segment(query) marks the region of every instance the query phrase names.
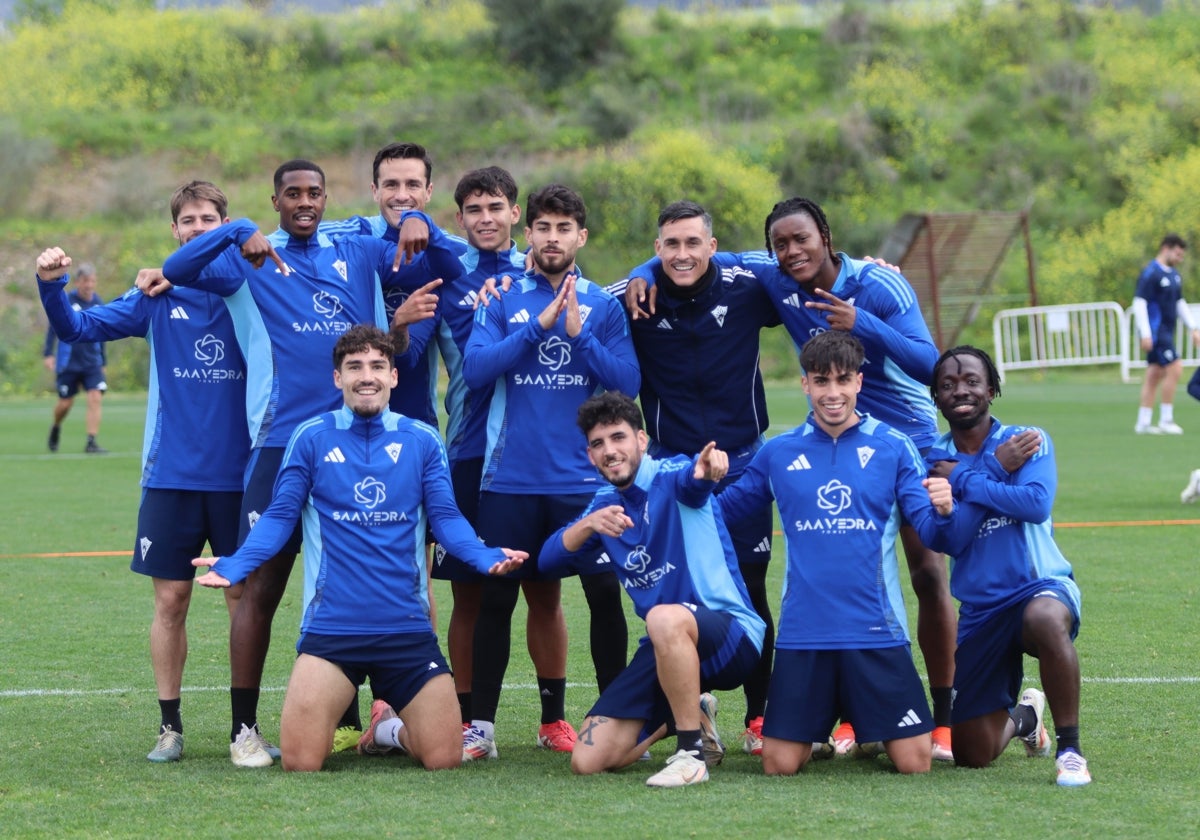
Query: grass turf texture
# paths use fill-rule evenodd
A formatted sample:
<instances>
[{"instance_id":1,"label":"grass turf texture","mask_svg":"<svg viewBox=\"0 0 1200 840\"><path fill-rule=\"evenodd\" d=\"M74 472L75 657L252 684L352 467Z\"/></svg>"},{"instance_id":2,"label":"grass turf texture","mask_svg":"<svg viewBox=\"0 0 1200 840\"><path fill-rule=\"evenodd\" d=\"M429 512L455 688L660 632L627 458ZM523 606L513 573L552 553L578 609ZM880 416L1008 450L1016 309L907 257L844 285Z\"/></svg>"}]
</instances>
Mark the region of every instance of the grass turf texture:
<instances>
[{"instance_id":1,"label":"grass turf texture","mask_svg":"<svg viewBox=\"0 0 1200 840\"><path fill-rule=\"evenodd\" d=\"M218 592L196 590L189 618L190 655L184 681L185 758L173 766L147 763L158 720L146 639L152 608L150 580L128 572L136 510L144 397L109 394L100 439L113 453L103 457L83 456L82 416L68 418L60 454L44 450L51 399L0 401L0 573L0 834L7 836L477 836L785 836L812 833L879 837L980 836L1177 836L1200 821L1194 794L1197 686L1200 656L1193 611L1195 542L1200 508L1179 505L1178 493L1199 461L1200 408L1181 394L1177 411L1184 437L1136 437L1132 432L1138 390L1104 372L1014 375L994 409L1002 420L1040 424L1053 436L1059 461L1058 540L1074 564L1084 597L1083 629L1078 644L1083 672L1082 743L1096 781L1083 790L1058 789L1051 760L1027 760L1018 743L982 772L937 765L924 777L900 777L885 759L819 762L795 779L763 778L758 760L740 753L742 693L722 691L719 724L731 752L706 786L666 792L643 785L671 752L673 739L654 748L652 762L598 777L575 778L566 757L534 748L539 709L523 640L523 606L514 619L514 650L497 724L500 760L429 774L403 759L334 755L320 775L234 769L228 761L227 616ZM266 668L260 721L268 737L275 737L298 624L302 576L296 573L281 607ZM576 579L563 581L570 634L568 717L577 725L594 698L583 597ZM796 423L806 410L798 386L775 386L769 396L775 431ZM777 539L769 591L778 605L782 541ZM437 586L443 633L450 603L448 587ZM1037 684L1036 661L1027 659L1027 684ZM631 614L632 637L643 629Z\"/></svg>"}]
</instances>

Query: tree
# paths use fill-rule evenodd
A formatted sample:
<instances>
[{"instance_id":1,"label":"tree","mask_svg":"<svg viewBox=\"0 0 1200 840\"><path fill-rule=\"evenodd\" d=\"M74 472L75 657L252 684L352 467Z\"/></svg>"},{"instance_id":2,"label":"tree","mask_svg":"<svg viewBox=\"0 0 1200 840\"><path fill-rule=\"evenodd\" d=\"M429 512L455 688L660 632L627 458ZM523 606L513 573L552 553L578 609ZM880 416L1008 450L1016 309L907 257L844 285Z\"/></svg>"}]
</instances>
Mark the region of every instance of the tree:
<instances>
[{"instance_id":1,"label":"tree","mask_svg":"<svg viewBox=\"0 0 1200 840\"><path fill-rule=\"evenodd\" d=\"M488 16L495 26L498 49L512 63L524 66L534 73L543 86L555 88L580 75L597 63L598 59L615 47L618 17L625 4L624 0L484 0Z\"/></svg>"}]
</instances>

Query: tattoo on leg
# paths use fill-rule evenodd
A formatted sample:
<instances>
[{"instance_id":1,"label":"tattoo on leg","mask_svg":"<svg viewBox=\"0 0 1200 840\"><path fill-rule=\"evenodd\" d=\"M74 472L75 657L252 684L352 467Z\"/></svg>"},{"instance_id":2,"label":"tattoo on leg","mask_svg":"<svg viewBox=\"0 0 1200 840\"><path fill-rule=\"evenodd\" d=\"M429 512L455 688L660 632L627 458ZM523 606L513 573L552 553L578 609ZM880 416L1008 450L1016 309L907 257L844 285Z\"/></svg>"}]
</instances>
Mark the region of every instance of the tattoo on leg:
<instances>
[{"instance_id":1,"label":"tattoo on leg","mask_svg":"<svg viewBox=\"0 0 1200 840\"><path fill-rule=\"evenodd\" d=\"M578 739L586 745L591 746L595 746L592 734L594 729L601 724L608 722L610 719L600 716L589 719L586 728L578 734Z\"/></svg>"}]
</instances>

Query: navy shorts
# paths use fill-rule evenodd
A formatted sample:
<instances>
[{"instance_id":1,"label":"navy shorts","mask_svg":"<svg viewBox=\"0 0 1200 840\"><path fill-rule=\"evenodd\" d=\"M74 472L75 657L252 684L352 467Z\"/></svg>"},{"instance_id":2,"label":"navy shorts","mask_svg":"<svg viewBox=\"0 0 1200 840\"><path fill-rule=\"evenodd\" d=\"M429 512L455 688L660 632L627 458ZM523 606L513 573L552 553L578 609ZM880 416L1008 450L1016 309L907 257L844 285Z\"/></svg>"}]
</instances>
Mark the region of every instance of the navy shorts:
<instances>
[{"instance_id":1,"label":"navy shorts","mask_svg":"<svg viewBox=\"0 0 1200 840\"><path fill-rule=\"evenodd\" d=\"M804 743L825 742L838 719L852 720L858 742L887 741L930 733L934 727L923 684L913 662L908 645L888 648L852 650L776 650L764 718L763 733L769 737Z\"/></svg>"},{"instance_id":2,"label":"navy shorts","mask_svg":"<svg viewBox=\"0 0 1200 840\"><path fill-rule=\"evenodd\" d=\"M242 492L197 491L147 488L143 493L138 515L137 536L130 568L134 572L165 580L193 580L196 571L190 560L200 555L207 542L214 556L225 556L234 552L238 545L238 520L242 497Z\"/></svg>"},{"instance_id":3,"label":"navy shorts","mask_svg":"<svg viewBox=\"0 0 1200 840\"><path fill-rule=\"evenodd\" d=\"M450 675L450 669L439 648L436 635L429 633L348 635L344 636L310 633L303 634L297 642L297 654L306 654L326 660L338 666L357 689L369 678L374 697L382 699L398 711L407 706L430 679L443 674Z\"/></svg>"},{"instance_id":4,"label":"navy shorts","mask_svg":"<svg viewBox=\"0 0 1200 840\"><path fill-rule=\"evenodd\" d=\"M480 457L454 462L450 467L451 479L457 507L473 528L477 525L478 519L480 488L484 459ZM434 550L434 561L432 575L434 579L464 582L481 582L483 576L480 572L457 557L438 544Z\"/></svg>"},{"instance_id":5,"label":"navy shorts","mask_svg":"<svg viewBox=\"0 0 1200 840\"><path fill-rule=\"evenodd\" d=\"M728 613L716 611L696 605L693 610L699 630L697 648L700 661L701 690L730 690L740 687L761 660L761 652ZM659 684L654 648L647 638L643 638L629 664L604 691L586 715L645 721L644 732L651 733L664 723L674 726L669 704Z\"/></svg>"},{"instance_id":6,"label":"navy shorts","mask_svg":"<svg viewBox=\"0 0 1200 840\"><path fill-rule=\"evenodd\" d=\"M594 493L550 495L520 495L484 491L480 497L476 530L478 535L488 546L509 548L528 552L529 558L518 570L505 576L509 579L547 579L538 570L537 561L542 545L554 533L580 516L594 497ZM614 574L607 563L598 568L598 573Z\"/></svg>"},{"instance_id":7,"label":"navy shorts","mask_svg":"<svg viewBox=\"0 0 1200 840\"><path fill-rule=\"evenodd\" d=\"M89 391L96 390L102 392L108 390L103 368L97 367L84 371L65 371L56 375L57 390L59 397L65 399L73 397L81 390Z\"/></svg>"},{"instance_id":8,"label":"navy shorts","mask_svg":"<svg viewBox=\"0 0 1200 840\"><path fill-rule=\"evenodd\" d=\"M239 519L238 545L244 543L251 529L269 505L273 495L274 485L282 464L285 449L281 447L260 447L252 451L246 470L246 480ZM296 554L300 551L302 540L302 527L299 521L280 553L285 554Z\"/></svg>"},{"instance_id":9,"label":"navy shorts","mask_svg":"<svg viewBox=\"0 0 1200 840\"><path fill-rule=\"evenodd\" d=\"M1157 336L1153 345L1147 356L1147 363L1162 366L1168 366L1179 360L1179 355L1174 343L1174 336Z\"/></svg>"},{"instance_id":10,"label":"navy shorts","mask_svg":"<svg viewBox=\"0 0 1200 840\"><path fill-rule=\"evenodd\" d=\"M1079 617L1073 610L1071 597L1054 581L1048 580L1029 598L1015 603L995 614L958 642L955 657L954 693L951 714L952 723L961 723L999 710L1012 708L1018 700L1024 675L1024 651L1022 643L1022 631L1025 608L1036 597L1054 597L1073 613L1072 638L1078 633Z\"/></svg>"}]
</instances>

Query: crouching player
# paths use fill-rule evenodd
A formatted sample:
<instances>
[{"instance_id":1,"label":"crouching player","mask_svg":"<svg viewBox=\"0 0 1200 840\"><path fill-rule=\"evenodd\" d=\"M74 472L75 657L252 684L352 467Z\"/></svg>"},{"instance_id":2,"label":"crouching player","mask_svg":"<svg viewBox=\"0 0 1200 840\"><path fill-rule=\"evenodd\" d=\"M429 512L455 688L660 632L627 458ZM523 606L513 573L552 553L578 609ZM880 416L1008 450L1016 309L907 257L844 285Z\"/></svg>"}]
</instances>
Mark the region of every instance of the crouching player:
<instances>
[{"instance_id":1,"label":"crouching player","mask_svg":"<svg viewBox=\"0 0 1200 840\"><path fill-rule=\"evenodd\" d=\"M938 531L953 526L953 502L948 481L929 477L912 440L897 430L855 410L862 383L863 346L849 332L832 330L811 338L801 350L802 384L813 408L804 424L765 443L736 482L724 490L717 501L731 524L773 499L779 509L788 554L774 665L764 719L763 770L770 775L794 775L810 761L815 744L823 747L838 716L853 720L861 750L884 751L902 774L930 771L932 716L912 656L894 546L902 518L916 529L925 546Z\"/></svg>"},{"instance_id":2,"label":"crouching player","mask_svg":"<svg viewBox=\"0 0 1200 840\"><path fill-rule=\"evenodd\" d=\"M679 456L661 461L645 455L648 442L640 410L631 398L614 391L588 398L579 408L576 422L585 435L588 457L611 486L598 491L581 518L553 534L542 547L539 563L543 572L565 574L594 564L602 549L648 629L630 663L599 697L582 724L572 756L572 771L582 775L624 767L638 760L649 746L675 729L677 748L665 767L646 781L650 787L678 787L708 781L708 765L719 763L725 752L715 729L715 699L701 691L737 689L756 666L761 656L765 624L754 610L738 568L731 540L710 495L729 467L727 455L710 442L697 457Z\"/></svg>"},{"instance_id":3,"label":"crouching player","mask_svg":"<svg viewBox=\"0 0 1200 840\"><path fill-rule=\"evenodd\" d=\"M1080 593L1069 564L1053 540L1051 513L1058 479L1050 436L1034 427L1003 425L989 413L992 400L1000 394L999 374L987 353L963 345L944 352L936 364L931 392L950 429L926 455L931 475L947 476L965 515L953 537L938 543L952 557L951 590L961 603L956 660L955 697L952 708L954 759L959 766L982 767L991 763L1015 737L1023 740L1028 756L1048 756L1053 747L1042 720L1048 699L1055 724L1057 783L1062 786L1087 785L1092 779L1079 745L1080 667L1073 641L1080 624ZM1042 690L1028 688L1019 697L1025 653L1038 659Z\"/></svg>"},{"instance_id":4,"label":"crouching player","mask_svg":"<svg viewBox=\"0 0 1200 840\"><path fill-rule=\"evenodd\" d=\"M334 385L343 391L344 407L299 424L287 447L271 503L241 548L225 558L197 558L193 565L213 567L197 581L212 588L234 585L278 552L302 517L305 543L304 608L295 661L281 713L280 745L284 770L318 771L332 748L335 726L365 679L370 678L377 700L372 708L372 724L359 747L365 753L400 747L428 769L455 768L461 761L461 727L452 679L430 622L424 544L427 520L439 542L482 573L503 574L522 565L526 553L484 546L456 508L444 449L435 428L387 410L397 378L392 337L372 325L357 325L342 335L334 346Z\"/></svg>"}]
</instances>

